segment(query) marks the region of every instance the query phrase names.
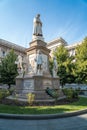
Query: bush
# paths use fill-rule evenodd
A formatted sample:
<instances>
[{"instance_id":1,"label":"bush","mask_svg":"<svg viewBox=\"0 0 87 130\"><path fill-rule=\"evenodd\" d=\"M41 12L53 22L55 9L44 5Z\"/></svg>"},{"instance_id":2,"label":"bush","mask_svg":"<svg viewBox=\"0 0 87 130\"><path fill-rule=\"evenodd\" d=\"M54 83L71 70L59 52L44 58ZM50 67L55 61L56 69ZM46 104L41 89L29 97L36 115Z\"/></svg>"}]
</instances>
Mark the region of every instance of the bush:
<instances>
[{"instance_id":1,"label":"bush","mask_svg":"<svg viewBox=\"0 0 87 130\"><path fill-rule=\"evenodd\" d=\"M63 91L64 94L68 100L71 100L73 97L73 90L71 89L64 88Z\"/></svg>"},{"instance_id":2,"label":"bush","mask_svg":"<svg viewBox=\"0 0 87 130\"><path fill-rule=\"evenodd\" d=\"M78 98L79 91L77 90L75 90L71 88L64 88L62 89L64 94L68 100L71 100L75 98Z\"/></svg>"},{"instance_id":3,"label":"bush","mask_svg":"<svg viewBox=\"0 0 87 130\"><path fill-rule=\"evenodd\" d=\"M10 95L9 91L4 89L1 89L0 92L0 99L2 99Z\"/></svg>"},{"instance_id":4,"label":"bush","mask_svg":"<svg viewBox=\"0 0 87 130\"><path fill-rule=\"evenodd\" d=\"M28 93L27 96L27 98L29 105L33 105L35 98L35 94L31 93Z\"/></svg>"},{"instance_id":5,"label":"bush","mask_svg":"<svg viewBox=\"0 0 87 130\"><path fill-rule=\"evenodd\" d=\"M73 98L78 98L79 92L79 90L73 90Z\"/></svg>"},{"instance_id":6,"label":"bush","mask_svg":"<svg viewBox=\"0 0 87 130\"><path fill-rule=\"evenodd\" d=\"M15 89L16 88L12 87L9 89L9 93L12 95L15 90Z\"/></svg>"}]
</instances>

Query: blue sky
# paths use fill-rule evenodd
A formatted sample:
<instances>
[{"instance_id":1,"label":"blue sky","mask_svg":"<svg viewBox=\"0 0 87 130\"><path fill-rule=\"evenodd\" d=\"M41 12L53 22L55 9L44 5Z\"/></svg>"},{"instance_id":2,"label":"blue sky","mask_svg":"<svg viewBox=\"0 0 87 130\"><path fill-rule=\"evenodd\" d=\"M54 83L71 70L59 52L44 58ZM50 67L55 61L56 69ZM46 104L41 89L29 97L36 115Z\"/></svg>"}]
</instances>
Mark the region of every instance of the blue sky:
<instances>
[{"instance_id":1,"label":"blue sky","mask_svg":"<svg viewBox=\"0 0 87 130\"><path fill-rule=\"evenodd\" d=\"M81 41L86 35L87 37L87 0L0 0L0 39L4 39L17 44L28 47L28 43L32 41L33 19L36 14L41 14L41 20L43 24L43 29L42 27L44 37L46 42L50 41L58 37L63 37L68 43L69 44L73 44L73 43Z\"/></svg>"}]
</instances>

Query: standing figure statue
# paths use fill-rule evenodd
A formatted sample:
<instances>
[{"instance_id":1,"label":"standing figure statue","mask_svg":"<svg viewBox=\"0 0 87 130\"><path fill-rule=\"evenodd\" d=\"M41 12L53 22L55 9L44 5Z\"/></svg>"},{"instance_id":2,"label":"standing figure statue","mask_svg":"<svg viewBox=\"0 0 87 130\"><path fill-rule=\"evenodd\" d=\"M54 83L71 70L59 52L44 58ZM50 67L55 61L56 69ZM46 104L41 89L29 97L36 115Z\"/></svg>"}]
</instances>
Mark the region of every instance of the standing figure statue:
<instances>
[{"instance_id":1,"label":"standing figure statue","mask_svg":"<svg viewBox=\"0 0 87 130\"><path fill-rule=\"evenodd\" d=\"M23 74L23 62L22 57L23 56L19 55L18 54L17 61L15 61L15 64L17 64L18 72L19 75Z\"/></svg>"},{"instance_id":2,"label":"standing figure statue","mask_svg":"<svg viewBox=\"0 0 87 130\"><path fill-rule=\"evenodd\" d=\"M55 56L54 58L53 56L53 77L57 77L58 67L57 61Z\"/></svg>"},{"instance_id":3,"label":"standing figure statue","mask_svg":"<svg viewBox=\"0 0 87 130\"><path fill-rule=\"evenodd\" d=\"M23 64L22 57L23 56L19 55L18 56L17 60L18 58L18 67L19 69L23 69L22 62Z\"/></svg>"},{"instance_id":4,"label":"standing figure statue","mask_svg":"<svg viewBox=\"0 0 87 130\"><path fill-rule=\"evenodd\" d=\"M42 70L42 63L43 63L41 51L39 49L37 52L36 62L37 66L36 64L36 70L37 74L41 74Z\"/></svg>"},{"instance_id":5,"label":"standing figure statue","mask_svg":"<svg viewBox=\"0 0 87 130\"><path fill-rule=\"evenodd\" d=\"M38 36L43 36L42 33L42 23L40 19L40 14L37 14L36 18L35 16L33 23L34 21L33 34L33 35Z\"/></svg>"}]
</instances>

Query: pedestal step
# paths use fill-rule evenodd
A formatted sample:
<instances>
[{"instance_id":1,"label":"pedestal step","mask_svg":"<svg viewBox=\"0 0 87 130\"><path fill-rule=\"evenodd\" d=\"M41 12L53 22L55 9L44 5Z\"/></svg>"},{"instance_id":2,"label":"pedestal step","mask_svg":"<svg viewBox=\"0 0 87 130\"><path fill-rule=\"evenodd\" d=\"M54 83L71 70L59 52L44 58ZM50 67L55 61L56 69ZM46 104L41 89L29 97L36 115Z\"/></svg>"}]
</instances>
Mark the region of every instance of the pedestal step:
<instances>
[{"instance_id":1,"label":"pedestal step","mask_svg":"<svg viewBox=\"0 0 87 130\"><path fill-rule=\"evenodd\" d=\"M45 91L36 91L32 93L35 94L35 100L52 100L53 98L48 95ZM18 98L27 99L27 94L29 93L19 93L21 94L17 94Z\"/></svg>"}]
</instances>

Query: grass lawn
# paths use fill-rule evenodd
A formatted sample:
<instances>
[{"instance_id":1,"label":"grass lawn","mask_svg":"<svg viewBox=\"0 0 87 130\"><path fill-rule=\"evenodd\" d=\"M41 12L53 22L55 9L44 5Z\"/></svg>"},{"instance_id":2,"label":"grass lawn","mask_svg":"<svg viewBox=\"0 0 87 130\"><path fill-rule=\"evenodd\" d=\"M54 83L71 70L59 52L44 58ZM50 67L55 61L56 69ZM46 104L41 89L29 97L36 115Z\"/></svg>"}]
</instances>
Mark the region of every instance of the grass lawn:
<instances>
[{"instance_id":1,"label":"grass lawn","mask_svg":"<svg viewBox=\"0 0 87 130\"><path fill-rule=\"evenodd\" d=\"M83 97L80 97L78 101L76 102L74 102L68 105L64 105L50 106L40 106L32 107L28 106L24 107L15 106L5 105L0 104L0 113L4 113L19 114L51 114L62 113L74 111L78 110L85 109L87 108L87 98Z\"/></svg>"}]
</instances>

